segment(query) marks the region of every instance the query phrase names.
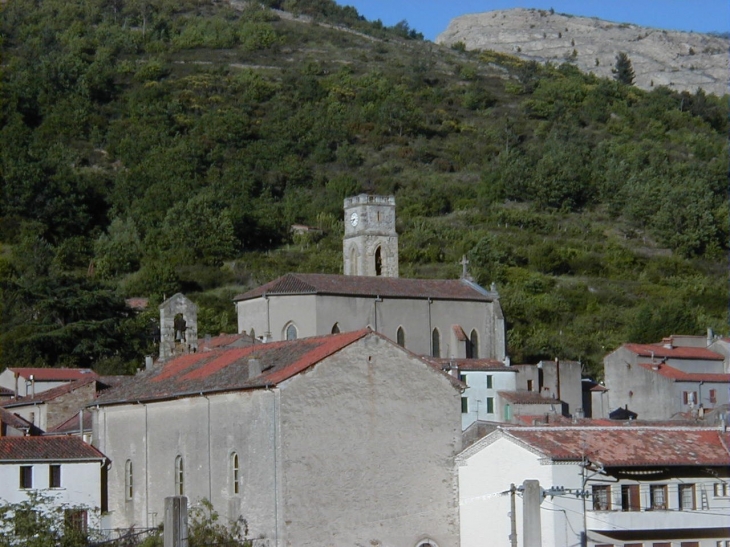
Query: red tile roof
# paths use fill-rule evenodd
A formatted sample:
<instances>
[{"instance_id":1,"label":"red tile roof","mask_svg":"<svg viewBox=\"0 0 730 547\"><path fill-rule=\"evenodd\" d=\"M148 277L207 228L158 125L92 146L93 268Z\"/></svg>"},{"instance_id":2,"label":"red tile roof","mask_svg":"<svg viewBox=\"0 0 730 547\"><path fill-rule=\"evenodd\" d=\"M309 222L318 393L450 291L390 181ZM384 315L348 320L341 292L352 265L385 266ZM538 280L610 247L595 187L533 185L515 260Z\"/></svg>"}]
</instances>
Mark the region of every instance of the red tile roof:
<instances>
[{"instance_id":1,"label":"red tile roof","mask_svg":"<svg viewBox=\"0 0 730 547\"><path fill-rule=\"evenodd\" d=\"M524 404L528 405L545 404L555 404L560 405L561 401L555 398L542 396L539 392L523 390L517 391L498 391L498 394L504 399L514 404Z\"/></svg>"},{"instance_id":2,"label":"red tile roof","mask_svg":"<svg viewBox=\"0 0 730 547\"><path fill-rule=\"evenodd\" d=\"M640 365L641 367L656 373L662 376L673 380L676 382L697 382L720 383L730 383L730 374L718 373L705 373L693 372L691 373L683 371L665 364L653 364L645 363Z\"/></svg>"},{"instance_id":3,"label":"red tile roof","mask_svg":"<svg viewBox=\"0 0 730 547\"><path fill-rule=\"evenodd\" d=\"M10 389L0 386L0 397L14 396L14 390Z\"/></svg>"},{"instance_id":4,"label":"red tile roof","mask_svg":"<svg viewBox=\"0 0 730 547\"><path fill-rule=\"evenodd\" d=\"M492 359L442 358L423 357L426 359L438 365L442 368L449 366L458 368L461 371L501 371L518 373L516 368L505 365L501 360Z\"/></svg>"},{"instance_id":5,"label":"red tile roof","mask_svg":"<svg viewBox=\"0 0 730 547\"><path fill-rule=\"evenodd\" d=\"M636 344L630 343L623 346L632 352L642 357L652 357L652 355L656 358L690 359L703 360L724 360L723 356L706 348L692 347L666 347L661 344Z\"/></svg>"},{"instance_id":6,"label":"red tile roof","mask_svg":"<svg viewBox=\"0 0 730 547\"><path fill-rule=\"evenodd\" d=\"M15 414L0 408L0 422L6 424L15 429L22 430L28 430L33 428L33 424L25 419Z\"/></svg>"},{"instance_id":7,"label":"red tile roof","mask_svg":"<svg viewBox=\"0 0 730 547\"><path fill-rule=\"evenodd\" d=\"M552 460L580 461L584 455L593 462L600 462L606 467L676 466L688 465L725 466L730 465L730 453L722 438L722 434L718 429L647 427L505 427L500 428L505 434L534 448Z\"/></svg>"},{"instance_id":8,"label":"red tile roof","mask_svg":"<svg viewBox=\"0 0 730 547\"><path fill-rule=\"evenodd\" d=\"M7 368L21 377L29 381L32 374L35 381L71 381L89 377L97 378L97 374L92 369L76 368L21 368Z\"/></svg>"},{"instance_id":9,"label":"red tile roof","mask_svg":"<svg viewBox=\"0 0 730 547\"><path fill-rule=\"evenodd\" d=\"M80 388L98 381L98 377L95 373L94 376L90 376L61 385L54 388L37 393L34 397L23 397L2 402L0 405L6 408L9 408L31 404L37 404L47 402L72 392Z\"/></svg>"},{"instance_id":10,"label":"red tile roof","mask_svg":"<svg viewBox=\"0 0 730 547\"><path fill-rule=\"evenodd\" d=\"M104 391L93 403L101 405L164 399L194 394L251 389L275 385L303 371L329 356L371 333L368 328L353 332L254 345L241 348L224 348L180 356L169 361L164 366L141 372L131 381L119 387ZM258 360L262 373L249 379L249 362L252 358Z\"/></svg>"},{"instance_id":11,"label":"red tile roof","mask_svg":"<svg viewBox=\"0 0 730 547\"><path fill-rule=\"evenodd\" d=\"M350 296L425 299L430 298L438 300L491 301L495 298L490 293L474 283L464 279L454 280L416 279L360 276L350 276L327 274L300 274L290 273L257 288L235 297L234 301L250 300L265 295L324 294Z\"/></svg>"},{"instance_id":12,"label":"red tile roof","mask_svg":"<svg viewBox=\"0 0 730 547\"><path fill-rule=\"evenodd\" d=\"M79 433L79 415L78 412L62 423L46 432L46 435ZM88 411L83 413L83 430L91 432L93 425L93 418L91 412Z\"/></svg>"},{"instance_id":13,"label":"red tile roof","mask_svg":"<svg viewBox=\"0 0 730 547\"><path fill-rule=\"evenodd\" d=\"M106 460L105 456L95 448L84 442L79 437L69 436L29 436L25 437L0 437L0 461L6 462L21 461L83 461Z\"/></svg>"}]
</instances>

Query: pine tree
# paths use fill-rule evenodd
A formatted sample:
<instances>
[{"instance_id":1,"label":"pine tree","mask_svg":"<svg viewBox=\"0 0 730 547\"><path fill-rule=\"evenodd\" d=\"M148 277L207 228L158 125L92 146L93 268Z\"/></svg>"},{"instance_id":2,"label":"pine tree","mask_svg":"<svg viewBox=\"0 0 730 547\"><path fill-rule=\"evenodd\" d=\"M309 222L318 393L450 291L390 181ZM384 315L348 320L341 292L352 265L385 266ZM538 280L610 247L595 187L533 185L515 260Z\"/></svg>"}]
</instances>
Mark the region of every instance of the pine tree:
<instances>
[{"instance_id":1,"label":"pine tree","mask_svg":"<svg viewBox=\"0 0 730 547\"><path fill-rule=\"evenodd\" d=\"M612 71L615 80L627 85L633 85L635 76L631 61L627 54L621 51L616 57L616 63Z\"/></svg>"}]
</instances>

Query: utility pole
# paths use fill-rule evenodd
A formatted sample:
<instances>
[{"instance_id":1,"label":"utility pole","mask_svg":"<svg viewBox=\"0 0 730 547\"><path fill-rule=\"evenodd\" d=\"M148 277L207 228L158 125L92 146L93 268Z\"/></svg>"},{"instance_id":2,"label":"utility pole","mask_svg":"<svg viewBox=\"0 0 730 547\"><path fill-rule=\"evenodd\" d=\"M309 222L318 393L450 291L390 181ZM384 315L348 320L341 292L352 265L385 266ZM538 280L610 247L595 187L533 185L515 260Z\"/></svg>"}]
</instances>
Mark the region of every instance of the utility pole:
<instances>
[{"instance_id":1,"label":"utility pole","mask_svg":"<svg viewBox=\"0 0 730 547\"><path fill-rule=\"evenodd\" d=\"M523 482L523 525L524 547L541 547L542 543L541 538L541 521L540 506L543 496L539 481L532 479L528 479Z\"/></svg>"},{"instance_id":2,"label":"utility pole","mask_svg":"<svg viewBox=\"0 0 730 547\"><path fill-rule=\"evenodd\" d=\"M517 547L517 535L516 512L516 494L517 488L513 482L510 486L510 499L511 505L510 516L511 526L510 541L511 547Z\"/></svg>"}]
</instances>

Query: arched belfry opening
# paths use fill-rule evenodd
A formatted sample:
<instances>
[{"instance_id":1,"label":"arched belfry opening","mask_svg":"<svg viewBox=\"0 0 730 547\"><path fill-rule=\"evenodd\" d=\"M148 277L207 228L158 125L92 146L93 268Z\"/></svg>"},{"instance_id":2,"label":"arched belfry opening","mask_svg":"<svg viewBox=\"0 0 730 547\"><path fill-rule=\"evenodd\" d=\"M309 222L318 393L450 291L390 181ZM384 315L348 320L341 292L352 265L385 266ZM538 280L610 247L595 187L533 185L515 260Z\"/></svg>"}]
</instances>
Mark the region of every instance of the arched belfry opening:
<instances>
[{"instance_id":1,"label":"arched belfry opening","mask_svg":"<svg viewBox=\"0 0 730 547\"><path fill-rule=\"evenodd\" d=\"M198 306L179 292L159 305L160 315L160 339L159 358L164 361L177 355L196 352L198 344L197 321Z\"/></svg>"},{"instance_id":2,"label":"arched belfry opening","mask_svg":"<svg viewBox=\"0 0 730 547\"><path fill-rule=\"evenodd\" d=\"M362 194L344 199L344 221L345 229L343 245L344 274L349 275L398 277L398 235L395 228L395 197Z\"/></svg>"}]
</instances>

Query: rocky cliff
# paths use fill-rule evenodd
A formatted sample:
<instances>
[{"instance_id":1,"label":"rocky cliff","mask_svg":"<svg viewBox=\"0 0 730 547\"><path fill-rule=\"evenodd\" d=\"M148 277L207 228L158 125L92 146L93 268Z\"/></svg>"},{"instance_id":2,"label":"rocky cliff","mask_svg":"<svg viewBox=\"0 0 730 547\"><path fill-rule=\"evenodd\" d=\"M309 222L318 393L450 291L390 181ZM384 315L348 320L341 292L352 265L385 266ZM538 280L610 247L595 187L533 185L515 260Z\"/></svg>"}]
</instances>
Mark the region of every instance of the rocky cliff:
<instances>
[{"instance_id":1,"label":"rocky cliff","mask_svg":"<svg viewBox=\"0 0 730 547\"><path fill-rule=\"evenodd\" d=\"M571 62L582 70L604 77L611 77L617 53L626 52L631 59L636 76L635 85L645 89L657 86L667 86L674 90L695 92L700 87L706 92L721 95L728 93L728 50L730 42L727 38L707 34L663 30L624 23L616 23L598 19L560 14L545 10L519 8L460 16L452 20L445 31L437 37L436 42L445 45L463 42L467 49L487 49L512 54L527 60L558 63Z\"/></svg>"}]
</instances>

